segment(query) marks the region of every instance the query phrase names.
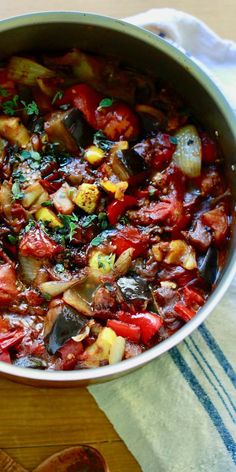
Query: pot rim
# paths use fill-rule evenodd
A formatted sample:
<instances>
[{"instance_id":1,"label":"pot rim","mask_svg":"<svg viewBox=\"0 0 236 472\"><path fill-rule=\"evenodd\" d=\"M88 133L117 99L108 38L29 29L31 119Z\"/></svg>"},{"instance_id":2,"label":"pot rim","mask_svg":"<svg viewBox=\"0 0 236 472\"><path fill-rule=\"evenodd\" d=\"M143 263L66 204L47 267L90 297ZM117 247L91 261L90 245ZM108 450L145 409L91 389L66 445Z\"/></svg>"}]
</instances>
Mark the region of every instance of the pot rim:
<instances>
[{"instance_id":1,"label":"pot rim","mask_svg":"<svg viewBox=\"0 0 236 472\"><path fill-rule=\"evenodd\" d=\"M196 79L216 103L236 140L236 117L228 102L216 85L200 67L181 51L163 39L148 31L124 21L106 16L76 11L43 11L41 12L34 12L7 18L0 21L0 32L25 26L60 22L99 26L119 32L135 38L157 48L176 62ZM185 337L189 335L204 321L217 305L228 288L236 272L236 250L232 256L224 270L216 288L194 318L169 338L138 356L115 364L86 370L60 371L42 371L24 368L5 363L0 361L0 372L19 379L32 380L57 384L83 382L89 383L108 380L142 366L164 353L181 342Z\"/></svg>"}]
</instances>

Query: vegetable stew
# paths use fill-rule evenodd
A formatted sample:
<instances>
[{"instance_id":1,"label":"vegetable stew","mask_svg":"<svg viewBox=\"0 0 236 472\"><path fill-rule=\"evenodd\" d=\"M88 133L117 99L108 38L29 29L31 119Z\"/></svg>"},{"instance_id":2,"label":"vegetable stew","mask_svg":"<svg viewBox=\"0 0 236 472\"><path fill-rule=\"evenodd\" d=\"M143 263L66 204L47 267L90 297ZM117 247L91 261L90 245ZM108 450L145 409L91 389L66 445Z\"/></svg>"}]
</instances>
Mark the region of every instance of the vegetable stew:
<instances>
[{"instance_id":1,"label":"vegetable stew","mask_svg":"<svg viewBox=\"0 0 236 472\"><path fill-rule=\"evenodd\" d=\"M168 84L135 71L113 58L103 58L74 49L57 55L14 56L1 65L0 72L0 360L29 368L56 370L82 369L107 365L138 355L169 337L195 316L213 289L225 258L230 231L230 191L224 178L223 161L216 135L210 136Z\"/></svg>"}]
</instances>

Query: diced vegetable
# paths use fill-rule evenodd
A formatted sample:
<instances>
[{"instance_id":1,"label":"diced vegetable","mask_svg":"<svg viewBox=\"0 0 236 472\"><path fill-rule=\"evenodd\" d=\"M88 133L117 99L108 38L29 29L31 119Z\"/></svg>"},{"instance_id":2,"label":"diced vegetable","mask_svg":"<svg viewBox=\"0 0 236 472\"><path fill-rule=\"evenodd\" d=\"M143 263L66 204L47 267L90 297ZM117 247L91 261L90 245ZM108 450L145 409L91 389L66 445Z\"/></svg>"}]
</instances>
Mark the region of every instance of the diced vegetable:
<instances>
[{"instance_id":1,"label":"diced vegetable","mask_svg":"<svg viewBox=\"0 0 236 472\"><path fill-rule=\"evenodd\" d=\"M92 310L88 302L83 299L80 295L77 289L71 288L70 289L65 291L63 296L63 300L69 305L76 309L78 312L90 317L91 316L93 315Z\"/></svg>"},{"instance_id":2,"label":"diced vegetable","mask_svg":"<svg viewBox=\"0 0 236 472\"><path fill-rule=\"evenodd\" d=\"M201 218L202 222L210 228L212 229L213 235L214 240L216 244L217 245L221 244L225 239L227 235L228 227L228 223L227 216L223 207L219 207L205 213L203 213Z\"/></svg>"},{"instance_id":3,"label":"diced vegetable","mask_svg":"<svg viewBox=\"0 0 236 472\"><path fill-rule=\"evenodd\" d=\"M96 167L96 166L100 165L103 160L105 156L105 154L103 150L98 147L94 145L91 146L85 150L84 157L90 164Z\"/></svg>"},{"instance_id":4,"label":"diced vegetable","mask_svg":"<svg viewBox=\"0 0 236 472\"><path fill-rule=\"evenodd\" d=\"M142 278L138 276L134 277L129 276L131 277L125 276L127 277L122 277L117 280L117 285L119 286L120 290L126 301L137 300L137 299L144 300L151 300L151 295L150 290L148 286L148 282Z\"/></svg>"},{"instance_id":5,"label":"diced vegetable","mask_svg":"<svg viewBox=\"0 0 236 472\"><path fill-rule=\"evenodd\" d=\"M114 274L116 277L120 277L128 272L129 269L132 261L132 257L134 250L133 248L129 248L122 252L122 253L118 258L115 263L114 266Z\"/></svg>"},{"instance_id":6,"label":"diced vegetable","mask_svg":"<svg viewBox=\"0 0 236 472\"><path fill-rule=\"evenodd\" d=\"M62 293L63 293L70 288L80 282L80 279L72 279L74 280L64 281L53 281L45 282L39 285L39 289L40 289L42 293L47 294L53 297L57 296Z\"/></svg>"},{"instance_id":7,"label":"diced vegetable","mask_svg":"<svg viewBox=\"0 0 236 472\"><path fill-rule=\"evenodd\" d=\"M164 260L167 264L171 264L180 265L184 268L188 270L192 270L196 268L197 268L197 264L195 252L193 248L184 241L180 240L172 240L169 245L169 249L167 255L166 255Z\"/></svg>"},{"instance_id":8,"label":"diced vegetable","mask_svg":"<svg viewBox=\"0 0 236 472\"><path fill-rule=\"evenodd\" d=\"M96 341L90 346L85 350L85 365L89 366L94 367L99 365L100 361L109 361L109 357L112 345L113 345L117 337L115 332L109 327L105 327L99 334Z\"/></svg>"},{"instance_id":9,"label":"diced vegetable","mask_svg":"<svg viewBox=\"0 0 236 472\"><path fill-rule=\"evenodd\" d=\"M193 178L199 176L201 172L201 166L202 154L201 141L196 128L192 125L188 125L180 129L175 135L177 142L177 147L175 153L174 151L173 159L177 165L186 176Z\"/></svg>"},{"instance_id":10,"label":"diced vegetable","mask_svg":"<svg viewBox=\"0 0 236 472\"><path fill-rule=\"evenodd\" d=\"M12 302L17 296L19 292L17 291L16 280L16 275L15 271L12 266L8 263L0 265L0 304L4 305Z\"/></svg>"},{"instance_id":11,"label":"diced vegetable","mask_svg":"<svg viewBox=\"0 0 236 472\"><path fill-rule=\"evenodd\" d=\"M77 145L81 147L85 147L91 142L93 130L90 127L85 121L81 112L75 108L73 108L64 114L64 116L62 119L63 124L70 134L74 140Z\"/></svg>"},{"instance_id":12,"label":"diced vegetable","mask_svg":"<svg viewBox=\"0 0 236 472\"><path fill-rule=\"evenodd\" d=\"M20 267L24 281L28 283L34 281L42 264L42 261L33 257L27 256L21 256L23 255L19 256Z\"/></svg>"},{"instance_id":13,"label":"diced vegetable","mask_svg":"<svg viewBox=\"0 0 236 472\"><path fill-rule=\"evenodd\" d=\"M8 74L9 78L18 83L26 85L32 86L37 84L37 78L48 78L54 76L55 74L54 72L38 63L30 59L23 57L16 56L12 56L9 62L8 67Z\"/></svg>"},{"instance_id":14,"label":"diced vegetable","mask_svg":"<svg viewBox=\"0 0 236 472\"><path fill-rule=\"evenodd\" d=\"M25 189L24 190L24 196L22 200L22 205L26 208L30 208L33 203L35 203L38 198L43 194L45 194L45 191L41 184L38 182L33 183L35 184L30 185ZM47 197L47 194L44 196Z\"/></svg>"},{"instance_id":15,"label":"diced vegetable","mask_svg":"<svg viewBox=\"0 0 236 472\"><path fill-rule=\"evenodd\" d=\"M125 198L124 193L127 190L128 186L128 182L123 181L117 182L113 182L107 179L103 179L105 180L100 181L100 186L108 193L112 193L116 200L122 200Z\"/></svg>"},{"instance_id":16,"label":"diced vegetable","mask_svg":"<svg viewBox=\"0 0 236 472\"><path fill-rule=\"evenodd\" d=\"M8 140L11 144L15 144L23 148L27 146L27 145L30 141L30 134L26 127L24 126L18 117L9 117L1 114L0 119L0 136Z\"/></svg>"},{"instance_id":17,"label":"diced vegetable","mask_svg":"<svg viewBox=\"0 0 236 472\"><path fill-rule=\"evenodd\" d=\"M195 311L187 307L184 304L178 303L174 305L174 309L175 311L178 315L181 318L186 322L187 322L192 319L195 315Z\"/></svg>"},{"instance_id":18,"label":"diced vegetable","mask_svg":"<svg viewBox=\"0 0 236 472\"><path fill-rule=\"evenodd\" d=\"M50 238L47 235L42 228L38 227L39 228L33 228L23 235L19 245L19 254L23 256L30 256L41 259L41 258L50 257L62 251L63 248Z\"/></svg>"},{"instance_id":19,"label":"diced vegetable","mask_svg":"<svg viewBox=\"0 0 236 472\"><path fill-rule=\"evenodd\" d=\"M44 129L48 136L49 141L53 143L60 143L61 147L72 153L76 152L78 148L76 143L74 139L65 126L63 121L65 117L65 112L58 111L51 114L48 119L44 124Z\"/></svg>"},{"instance_id":20,"label":"diced vegetable","mask_svg":"<svg viewBox=\"0 0 236 472\"><path fill-rule=\"evenodd\" d=\"M48 208L44 207L42 207L36 212L35 216L37 221L42 221L46 223L48 223L51 228L59 228L63 227L63 225L60 220L55 214L53 211Z\"/></svg>"},{"instance_id":21,"label":"diced vegetable","mask_svg":"<svg viewBox=\"0 0 236 472\"><path fill-rule=\"evenodd\" d=\"M132 207L137 205L137 200L135 197L128 195L124 195L123 200L119 201L120 200L116 200L110 203L107 208L107 214L109 222L112 226L115 226L120 217L124 214L127 209L132 208Z\"/></svg>"},{"instance_id":22,"label":"diced vegetable","mask_svg":"<svg viewBox=\"0 0 236 472\"><path fill-rule=\"evenodd\" d=\"M91 267L91 269L99 270L100 271L104 274L111 272L114 267L115 258L115 254L105 254L98 250L93 250L89 257L89 267Z\"/></svg>"},{"instance_id":23,"label":"diced vegetable","mask_svg":"<svg viewBox=\"0 0 236 472\"><path fill-rule=\"evenodd\" d=\"M119 336L117 336L111 347L109 355L109 364L111 365L115 364L119 362L123 359L125 350L125 340L123 337Z\"/></svg>"},{"instance_id":24,"label":"diced vegetable","mask_svg":"<svg viewBox=\"0 0 236 472\"><path fill-rule=\"evenodd\" d=\"M54 205L58 212L62 214L69 215L73 212L74 208L74 204L71 199L72 199L74 191L75 190L66 183L64 183L55 193L51 194L51 197Z\"/></svg>"},{"instance_id":25,"label":"diced vegetable","mask_svg":"<svg viewBox=\"0 0 236 472\"><path fill-rule=\"evenodd\" d=\"M64 305L61 309L59 314L56 319L54 324L52 330L46 338L45 341L47 349L49 353L53 354L64 345L66 341L77 335L84 328L87 323L87 318L80 315L72 308Z\"/></svg>"},{"instance_id":26,"label":"diced vegetable","mask_svg":"<svg viewBox=\"0 0 236 472\"><path fill-rule=\"evenodd\" d=\"M133 258L138 257L146 251L146 241L139 230L134 227L130 226L120 230L118 234L112 238L112 243L116 248L116 253L119 257L125 250L130 249L130 248L134 250L133 253Z\"/></svg>"},{"instance_id":27,"label":"diced vegetable","mask_svg":"<svg viewBox=\"0 0 236 472\"><path fill-rule=\"evenodd\" d=\"M148 343L153 336L157 333L163 324L162 318L158 315L154 313L145 311L147 312L142 312L131 315L129 313L121 312L118 313L118 319L127 323L135 324L135 325L140 327L141 333L141 338L144 343Z\"/></svg>"},{"instance_id":28,"label":"diced vegetable","mask_svg":"<svg viewBox=\"0 0 236 472\"><path fill-rule=\"evenodd\" d=\"M112 329L114 330L117 335L117 336L121 336L128 339L133 342L138 343L140 342L141 331L139 326L121 321L117 320L108 320L107 322L107 326Z\"/></svg>"},{"instance_id":29,"label":"diced vegetable","mask_svg":"<svg viewBox=\"0 0 236 472\"><path fill-rule=\"evenodd\" d=\"M73 200L76 204L78 206L85 211L85 212L90 214L94 212L98 203L99 197L100 197L100 193L96 185L92 184L82 183L78 188L78 190L73 199Z\"/></svg>"},{"instance_id":30,"label":"diced vegetable","mask_svg":"<svg viewBox=\"0 0 236 472\"><path fill-rule=\"evenodd\" d=\"M24 331L21 329L16 329L7 333L1 333L0 336L0 349L4 351L20 343L22 340L24 336Z\"/></svg>"}]
</instances>

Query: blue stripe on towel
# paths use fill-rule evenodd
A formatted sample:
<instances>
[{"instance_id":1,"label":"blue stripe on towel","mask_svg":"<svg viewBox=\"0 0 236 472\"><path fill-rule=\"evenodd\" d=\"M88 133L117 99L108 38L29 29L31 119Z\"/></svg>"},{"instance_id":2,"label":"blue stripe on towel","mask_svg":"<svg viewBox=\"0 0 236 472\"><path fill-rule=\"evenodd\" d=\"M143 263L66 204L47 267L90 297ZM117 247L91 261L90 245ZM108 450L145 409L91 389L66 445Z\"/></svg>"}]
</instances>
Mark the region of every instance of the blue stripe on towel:
<instances>
[{"instance_id":1,"label":"blue stripe on towel","mask_svg":"<svg viewBox=\"0 0 236 472\"><path fill-rule=\"evenodd\" d=\"M219 346L212 335L203 323L198 329L208 346L212 351L228 377L231 381L234 387L236 387L236 375L233 368L227 359Z\"/></svg>"},{"instance_id":2,"label":"blue stripe on towel","mask_svg":"<svg viewBox=\"0 0 236 472\"><path fill-rule=\"evenodd\" d=\"M216 408L210 399L206 391L202 387L179 351L178 348L174 347L169 352L172 359L195 394L202 405L205 409L211 419L219 434L221 438L235 465L236 465L236 444L227 428L224 423Z\"/></svg>"},{"instance_id":3,"label":"blue stripe on towel","mask_svg":"<svg viewBox=\"0 0 236 472\"><path fill-rule=\"evenodd\" d=\"M236 407L231 399L229 394L220 380L216 373L211 366L193 338L192 336L189 336L189 338L193 344L196 350L208 368L218 384L221 388L227 398L235 413L236 413ZM236 421L234 418L234 422Z\"/></svg>"},{"instance_id":4,"label":"blue stripe on towel","mask_svg":"<svg viewBox=\"0 0 236 472\"><path fill-rule=\"evenodd\" d=\"M235 423L235 419L231 412L229 408L217 387L214 384L206 371L202 365L199 361L196 355L193 350L188 343L187 340L184 340L184 343L191 354L195 360L197 364L203 373L210 384L213 388L217 395L220 399L228 413L233 422Z\"/></svg>"}]
</instances>

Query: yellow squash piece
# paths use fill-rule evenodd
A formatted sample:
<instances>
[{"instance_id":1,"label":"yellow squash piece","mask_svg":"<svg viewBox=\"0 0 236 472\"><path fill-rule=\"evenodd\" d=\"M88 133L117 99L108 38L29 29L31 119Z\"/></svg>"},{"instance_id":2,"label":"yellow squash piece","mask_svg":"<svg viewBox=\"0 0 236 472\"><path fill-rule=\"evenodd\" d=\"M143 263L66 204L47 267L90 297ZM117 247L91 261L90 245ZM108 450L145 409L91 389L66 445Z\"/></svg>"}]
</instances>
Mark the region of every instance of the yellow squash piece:
<instances>
[{"instance_id":1,"label":"yellow squash piece","mask_svg":"<svg viewBox=\"0 0 236 472\"><path fill-rule=\"evenodd\" d=\"M76 205L78 206L87 213L90 214L94 212L96 208L100 195L100 193L96 185L92 184L84 183L78 187L78 190L73 200Z\"/></svg>"},{"instance_id":2,"label":"yellow squash piece","mask_svg":"<svg viewBox=\"0 0 236 472\"><path fill-rule=\"evenodd\" d=\"M188 245L185 241L181 240L172 240L169 245L169 249L167 254L164 260L166 264L171 264L180 265L184 268L188 270L192 270L196 268L197 268L197 264L195 251L192 246Z\"/></svg>"},{"instance_id":3,"label":"yellow squash piece","mask_svg":"<svg viewBox=\"0 0 236 472\"><path fill-rule=\"evenodd\" d=\"M18 117L9 117L5 115L1 115L0 118L0 136L8 140L11 144L15 144L19 146L20 147L26 147L27 145L30 141L30 135L27 129L21 122L20 118Z\"/></svg>"},{"instance_id":4,"label":"yellow squash piece","mask_svg":"<svg viewBox=\"0 0 236 472\"><path fill-rule=\"evenodd\" d=\"M84 158L92 165L96 166L100 164L104 158L105 156L105 154L103 150L98 147L94 145L91 146L85 150Z\"/></svg>"},{"instance_id":5,"label":"yellow squash piece","mask_svg":"<svg viewBox=\"0 0 236 472\"><path fill-rule=\"evenodd\" d=\"M113 194L115 199L119 200L123 200L124 198L124 194L128 187L128 182L126 181L113 182L109 180L103 179L105 180L100 181L100 184L103 189L104 190L108 193L112 193Z\"/></svg>"},{"instance_id":6,"label":"yellow squash piece","mask_svg":"<svg viewBox=\"0 0 236 472\"><path fill-rule=\"evenodd\" d=\"M22 200L22 205L25 207L23 208L28 208L45 192L43 187L42 186L39 182L37 182L33 184L28 186L24 191L24 196Z\"/></svg>"},{"instance_id":7,"label":"yellow squash piece","mask_svg":"<svg viewBox=\"0 0 236 472\"><path fill-rule=\"evenodd\" d=\"M90 367L94 366L95 367L99 365L100 361L108 361L112 345L113 345L117 337L116 333L110 328L106 327L99 333L97 340L90 346L85 350L86 356L86 361L85 365Z\"/></svg>"},{"instance_id":8,"label":"yellow squash piece","mask_svg":"<svg viewBox=\"0 0 236 472\"><path fill-rule=\"evenodd\" d=\"M59 227L63 227L63 225L59 219L54 213L53 211L47 208L45 208L41 207L36 213L35 215L37 220L40 220L44 222L48 222L50 227L54 228Z\"/></svg>"},{"instance_id":9,"label":"yellow squash piece","mask_svg":"<svg viewBox=\"0 0 236 472\"><path fill-rule=\"evenodd\" d=\"M110 255L105 254L100 251L96 250L94 250L89 258L89 267L92 269L98 270L104 274L108 274L114 267L115 258L115 254L108 254Z\"/></svg>"}]
</instances>

